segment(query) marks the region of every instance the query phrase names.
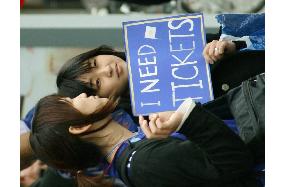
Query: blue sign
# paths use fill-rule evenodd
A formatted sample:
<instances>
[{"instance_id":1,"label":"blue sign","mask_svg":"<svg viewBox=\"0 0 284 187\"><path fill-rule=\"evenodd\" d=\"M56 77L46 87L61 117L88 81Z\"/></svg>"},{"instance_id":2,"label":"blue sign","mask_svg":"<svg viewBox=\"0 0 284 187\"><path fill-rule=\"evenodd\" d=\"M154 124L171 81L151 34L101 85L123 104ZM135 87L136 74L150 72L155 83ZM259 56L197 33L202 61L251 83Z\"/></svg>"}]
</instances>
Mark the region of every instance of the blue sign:
<instances>
[{"instance_id":1,"label":"blue sign","mask_svg":"<svg viewBox=\"0 0 284 187\"><path fill-rule=\"evenodd\" d=\"M204 26L203 15L198 13L147 20L124 22L123 25L125 44L129 74L129 81L132 109L134 115L146 115L150 113L173 110L177 109L184 100L189 97L198 102L204 103L213 99L209 66L202 55L203 49L206 44Z\"/></svg>"}]
</instances>

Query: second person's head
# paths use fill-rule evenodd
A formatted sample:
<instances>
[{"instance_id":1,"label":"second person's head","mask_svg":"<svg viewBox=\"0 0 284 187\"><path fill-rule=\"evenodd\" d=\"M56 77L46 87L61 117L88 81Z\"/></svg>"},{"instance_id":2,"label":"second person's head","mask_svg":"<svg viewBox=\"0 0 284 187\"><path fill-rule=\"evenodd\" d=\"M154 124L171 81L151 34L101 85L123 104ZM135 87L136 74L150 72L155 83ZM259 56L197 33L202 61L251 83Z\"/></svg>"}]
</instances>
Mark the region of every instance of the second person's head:
<instances>
[{"instance_id":1,"label":"second person's head","mask_svg":"<svg viewBox=\"0 0 284 187\"><path fill-rule=\"evenodd\" d=\"M67 96L72 98L75 97L81 93L87 93L87 95L97 95L103 97L116 96L116 97L124 95L127 91L128 85L128 74L127 65L125 61L125 54L122 52L118 52L107 46L101 46L97 48L81 54L70 59L61 69L57 77L57 82L58 92L60 95Z\"/></svg>"}]
</instances>

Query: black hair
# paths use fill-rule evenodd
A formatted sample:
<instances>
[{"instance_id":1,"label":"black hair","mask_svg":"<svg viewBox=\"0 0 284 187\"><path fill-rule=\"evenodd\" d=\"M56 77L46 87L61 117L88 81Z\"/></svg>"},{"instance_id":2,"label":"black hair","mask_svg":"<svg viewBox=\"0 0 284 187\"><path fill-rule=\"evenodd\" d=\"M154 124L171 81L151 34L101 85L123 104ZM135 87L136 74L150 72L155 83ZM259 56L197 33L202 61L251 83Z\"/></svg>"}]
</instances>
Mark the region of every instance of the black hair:
<instances>
[{"instance_id":1,"label":"black hair","mask_svg":"<svg viewBox=\"0 0 284 187\"><path fill-rule=\"evenodd\" d=\"M108 46L104 45L102 45L102 46L78 55L72 58L64 64L64 65L60 70L58 74L56 82L58 89L58 94L64 96L68 97L73 98L77 96L82 93L86 93L88 96L92 95L96 95L97 91L89 85L89 84L79 80L79 77L82 75L90 72L92 68L88 61L88 59L95 57L99 55L113 55L118 57L126 61L126 57L124 52L115 51L114 49Z\"/></svg>"},{"instance_id":2,"label":"black hair","mask_svg":"<svg viewBox=\"0 0 284 187\"><path fill-rule=\"evenodd\" d=\"M91 71L91 67L89 63L88 64L88 59L100 55L114 55L126 61L126 56L124 52L119 52L110 47L105 45L98 46L99 47L89 51L76 56L67 61L64 65L60 70L56 81L58 89L58 94L62 96L73 98L77 96L82 93L86 93L88 96L92 95L96 95L97 91L88 84L79 80L80 76ZM120 96L120 101L118 105L119 108L123 108L127 113L131 115L134 121L139 124L138 117L135 117L132 112L130 101L129 89L123 94L125 95Z\"/></svg>"}]
</instances>

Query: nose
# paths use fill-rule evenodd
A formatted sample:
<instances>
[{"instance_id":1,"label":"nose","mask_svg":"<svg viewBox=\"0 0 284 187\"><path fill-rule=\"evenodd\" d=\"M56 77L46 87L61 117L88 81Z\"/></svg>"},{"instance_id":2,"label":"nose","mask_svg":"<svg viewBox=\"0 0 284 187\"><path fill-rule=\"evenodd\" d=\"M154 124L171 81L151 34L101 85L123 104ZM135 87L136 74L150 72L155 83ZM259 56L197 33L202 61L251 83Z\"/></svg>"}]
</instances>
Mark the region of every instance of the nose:
<instances>
[{"instance_id":1,"label":"nose","mask_svg":"<svg viewBox=\"0 0 284 187\"><path fill-rule=\"evenodd\" d=\"M99 74L101 74L103 76L112 77L113 73L113 70L111 66L109 65L105 65L107 66L102 67L99 72Z\"/></svg>"}]
</instances>

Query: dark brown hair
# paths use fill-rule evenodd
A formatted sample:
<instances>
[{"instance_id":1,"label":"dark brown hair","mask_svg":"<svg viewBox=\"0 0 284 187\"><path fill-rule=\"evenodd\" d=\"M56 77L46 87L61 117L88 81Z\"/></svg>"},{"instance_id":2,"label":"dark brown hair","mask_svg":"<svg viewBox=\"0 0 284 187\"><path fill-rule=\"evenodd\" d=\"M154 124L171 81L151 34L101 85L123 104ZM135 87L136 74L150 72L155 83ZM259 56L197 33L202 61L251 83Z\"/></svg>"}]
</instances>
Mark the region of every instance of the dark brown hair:
<instances>
[{"instance_id":1,"label":"dark brown hair","mask_svg":"<svg viewBox=\"0 0 284 187\"><path fill-rule=\"evenodd\" d=\"M30 137L30 144L36 156L45 163L55 168L69 171L72 173L78 173L76 172L91 167L95 167L102 161L103 157L98 147L93 143L82 140L76 135L69 133L69 126L78 126L87 125L103 119L114 110L116 103L113 99L110 99L108 103L98 109L92 114L88 115L84 115L73 107L60 96L56 95L50 95L41 99L36 106L35 112L32 123L32 131ZM77 177L81 186L87 186L91 185L90 181L103 183L107 186L103 176L89 177L81 175L77 175ZM94 182L93 186L96 186Z\"/></svg>"}]
</instances>

